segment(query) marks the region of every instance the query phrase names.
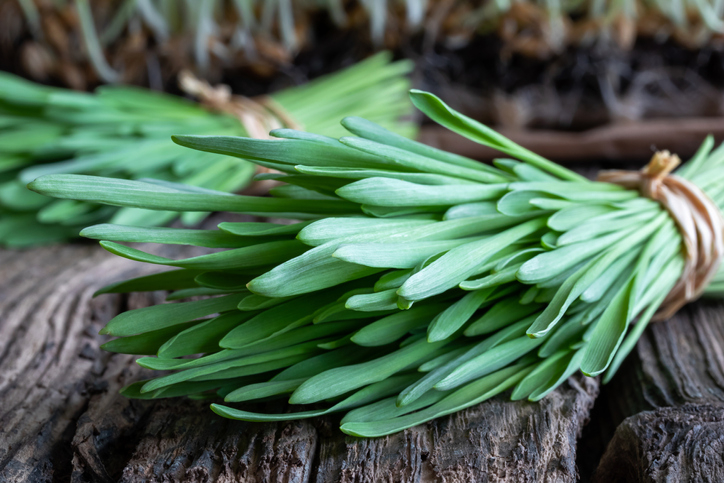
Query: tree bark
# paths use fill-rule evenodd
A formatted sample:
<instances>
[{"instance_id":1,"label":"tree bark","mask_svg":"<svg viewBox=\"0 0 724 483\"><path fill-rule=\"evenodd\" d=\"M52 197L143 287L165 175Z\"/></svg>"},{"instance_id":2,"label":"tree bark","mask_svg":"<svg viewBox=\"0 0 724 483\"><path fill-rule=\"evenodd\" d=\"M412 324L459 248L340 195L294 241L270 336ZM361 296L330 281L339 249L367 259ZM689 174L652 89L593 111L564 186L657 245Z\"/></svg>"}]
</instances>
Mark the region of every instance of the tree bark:
<instances>
[{"instance_id":1,"label":"tree bark","mask_svg":"<svg viewBox=\"0 0 724 483\"><path fill-rule=\"evenodd\" d=\"M654 324L648 328L638 343L635 353L623 367L599 399L594 423L600 427L598 419L620 422L593 477L594 482L624 481L629 482L701 481L724 481L724 353L724 304L708 301L702 301L687 306L671 320Z\"/></svg>"},{"instance_id":2,"label":"tree bark","mask_svg":"<svg viewBox=\"0 0 724 483\"><path fill-rule=\"evenodd\" d=\"M95 334L117 312L162 301L162 294L105 295L93 300L93 291L112 281L148 273L152 268L110 255L94 245L70 245L23 251L0 251L0 430L0 481L140 482L145 481L285 481L294 482L453 481L568 482L577 480L576 443L598 391L598 380L575 376L541 403L511 402L504 395L470 409L388 437L375 439L348 438L338 430L338 417L276 424L259 424L224 420L208 410L208 402L175 399L152 401L128 400L117 393L121 387L145 376L130 356L106 353L98 348L105 338Z\"/></svg>"},{"instance_id":3,"label":"tree bark","mask_svg":"<svg viewBox=\"0 0 724 483\"><path fill-rule=\"evenodd\" d=\"M718 405L701 404L645 411L628 418L618 427L596 474L596 481L631 483L646 482L724 482L724 442L722 435L724 428L724 408Z\"/></svg>"}]
</instances>

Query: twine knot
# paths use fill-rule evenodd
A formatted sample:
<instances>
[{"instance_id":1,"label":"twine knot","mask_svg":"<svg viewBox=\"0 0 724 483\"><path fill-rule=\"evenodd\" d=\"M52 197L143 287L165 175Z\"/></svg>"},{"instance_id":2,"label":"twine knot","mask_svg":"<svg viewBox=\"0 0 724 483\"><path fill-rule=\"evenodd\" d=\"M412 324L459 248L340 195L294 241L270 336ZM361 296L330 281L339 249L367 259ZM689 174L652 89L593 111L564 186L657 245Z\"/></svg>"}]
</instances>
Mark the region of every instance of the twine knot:
<instances>
[{"instance_id":1,"label":"twine knot","mask_svg":"<svg viewBox=\"0 0 724 483\"><path fill-rule=\"evenodd\" d=\"M654 154L650 162L640 171L627 171L619 170L605 171L599 174L598 181L613 183L631 189L638 189L643 196L661 203L675 221L682 236L685 265L681 276L664 301L656 314L655 319L660 320L670 317L685 304L699 297L718 270L724 251L724 220L716 204L697 186L684 178L670 174L681 162L678 156L671 154L667 151L661 151Z\"/></svg>"},{"instance_id":2,"label":"twine knot","mask_svg":"<svg viewBox=\"0 0 724 483\"><path fill-rule=\"evenodd\" d=\"M233 94L229 86L221 84L214 87L207 82L199 79L189 71L185 70L179 74L179 86L186 94L196 97L203 106L215 112L227 113L237 118L241 123L250 137L260 139L270 139L268 134L271 130L285 127L300 130L304 128L282 106L269 96L257 96L253 98Z\"/></svg>"}]
</instances>

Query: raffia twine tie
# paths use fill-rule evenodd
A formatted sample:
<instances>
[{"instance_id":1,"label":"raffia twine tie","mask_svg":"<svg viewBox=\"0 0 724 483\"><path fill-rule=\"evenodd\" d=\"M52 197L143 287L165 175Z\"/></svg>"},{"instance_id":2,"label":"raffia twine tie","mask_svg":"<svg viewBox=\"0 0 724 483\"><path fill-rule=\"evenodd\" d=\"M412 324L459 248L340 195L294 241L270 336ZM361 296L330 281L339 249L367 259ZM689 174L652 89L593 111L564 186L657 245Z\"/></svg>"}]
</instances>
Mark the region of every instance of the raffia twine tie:
<instances>
[{"instance_id":1,"label":"raffia twine tie","mask_svg":"<svg viewBox=\"0 0 724 483\"><path fill-rule=\"evenodd\" d=\"M661 203L673 218L682 236L685 265L681 276L660 307L653 320L662 320L670 317L685 304L699 297L716 273L724 255L724 219L716 204L697 186L684 178L670 174L681 162L678 156L672 155L666 150L655 153L647 165L640 171L611 170L601 172L596 180L617 184L630 189L638 189L641 195Z\"/></svg>"},{"instance_id":2,"label":"raffia twine tie","mask_svg":"<svg viewBox=\"0 0 724 483\"><path fill-rule=\"evenodd\" d=\"M260 139L270 139L269 131L285 127L299 130L303 130L303 125L295 120L282 106L269 96L257 96L253 98L232 94L230 87L222 84L214 87L207 82L199 79L190 72L185 70L179 74L179 86L186 94L196 97L201 105L212 111L230 114L238 119L245 129L250 137Z\"/></svg>"}]
</instances>

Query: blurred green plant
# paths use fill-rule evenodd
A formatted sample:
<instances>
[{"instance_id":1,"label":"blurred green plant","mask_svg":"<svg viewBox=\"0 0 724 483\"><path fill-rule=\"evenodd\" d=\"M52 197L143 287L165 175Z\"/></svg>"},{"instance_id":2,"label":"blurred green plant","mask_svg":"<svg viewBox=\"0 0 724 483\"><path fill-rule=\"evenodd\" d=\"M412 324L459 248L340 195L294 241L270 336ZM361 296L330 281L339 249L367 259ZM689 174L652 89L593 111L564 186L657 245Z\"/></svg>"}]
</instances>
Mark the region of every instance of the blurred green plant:
<instances>
[{"instance_id":1,"label":"blurred green plant","mask_svg":"<svg viewBox=\"0 0 724 483\"><path fill-rule=\"evenodd\" d=\"M192 225L203 219L207 213L150 212L139 208L101 206L92 203L52 200L26 190L25 185L40 175L52 173L90 174L130 179L151 178L157 183L184 183L189 192L209 189L232 193L247 186L255 172L255 165L244 160L188 150L175 145L170 138L172 134L251 135L240 120L228 114L213 112L189 100L140 88L115 86L101 87L94 93L84 93L38 85L5 73L0 73L0 245L24 246L61 241L76 236L82 226L107 220L136 225L163 225L180 216L183 224ZM284 116L271 110L267 113L279 127L287 126L289 118L311 132L333 136L341 135L344 131L334 120L351 113L366 116L405 136L414 136L416 128L411 119L403 119L413 109L408 99L410 62L391 62L389 53L382 53L334 74L270 95L274 108L284 110Z\"/></svg>"}]
</instances>

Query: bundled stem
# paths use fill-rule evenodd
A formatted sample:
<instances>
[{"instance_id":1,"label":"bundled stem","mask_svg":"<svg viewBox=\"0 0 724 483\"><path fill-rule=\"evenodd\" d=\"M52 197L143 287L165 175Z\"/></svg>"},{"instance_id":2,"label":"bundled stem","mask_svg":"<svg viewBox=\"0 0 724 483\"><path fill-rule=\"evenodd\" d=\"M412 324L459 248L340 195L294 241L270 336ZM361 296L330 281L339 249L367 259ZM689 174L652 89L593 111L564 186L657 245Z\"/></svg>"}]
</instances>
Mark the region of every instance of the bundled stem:
<instances>
[{"instance_id":1,"label":"bundled stem","mask_svg":"<svg viewBox=\"0 0 724 483\"><path fill-rule=\"evenodd\" d=\"M207 215L203 211L179 213L173 206L163 213L151 212L138 208L101 207L96 204L70 201L54 201L27 191L24 185L41 175L52 173L73 173L109 176L127 179L153 179L156 184L164 186L188 185L179 189L192 192L203 192L207 189L234 192L248 185L255 171L254 165L237 157L224 157L180 148L170 141L171 134L258 135L246 130L243 120L227 114L211 111L187 100L138 88L122 87L102 87L93 94L75 92L34 84L7 74L0 74L0 245L22 246L53 242L75 237L82 226L103 221L135 225L163 225L180 216L185 225L195 224ZM403 136L413 136L416 130L412 121L403 119L412 108L405 95L410 84L405 76L412 66L407 62L391 63L389 54L381 53L338 73L270 95L272 108L264 112L282 126L291 119L311 132L334 137L344 132L334 119L355 113L370 118Z\"/></svg>"},{"instance_id":2,"label":"bundled stem","mask_svg":"<svg viewBox=\"0 0 724 483\"><path fill-rule=\"evenodd\" d=\"M383 436L468 407L510 389L512 399L540 400L578 371L609 380L681 276L685 265L681 234L670 214L659 203L616 184L594 182L523 149L488 128L456 112L430 93L411 91L413 103L435 121L460 134L507 154L492 167L408 140L362 118L346 118L341 123L354 137L329 138L286 129L273 132L279 140L269 141L219 136L175 136L176 143L195 149L241 157L282 172L263 176L288 183L272 191L273 198L242 197L209 192L193 193L143 182L65 175L43 176L29 185L33 190L56 197L151 209L208 210L220 209L301 220L291 224L256 222L219 224L218 230L157 229L103 224L82 231L109 251L132 260L177 267L171 271L113 284L98 293L170 289L170 300L202 295L218 295L209 299L159 305L119 314L102 331L117 338L104 345L107 350L144 355L137 363L154 370L175 372L130 385L122 392L132 398L159 398L186 395L198 398L224 398L226 404L285 397L294 405L322 403L323 408L283 414L259 414L214 402L212 409L224 417L254 421L287 420L345 411L340 430L358 436ZM678 172L703 190L720 209L724 206L724 146L715 150L709 137L695 157ZM118 242L170 243L228 248L215 253L179 260L167 259ZM710 287L715 295L724 282L720 271Z\"/></svg>"}]
</instances>

